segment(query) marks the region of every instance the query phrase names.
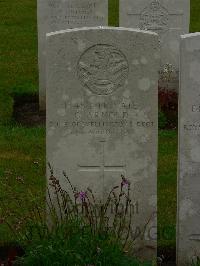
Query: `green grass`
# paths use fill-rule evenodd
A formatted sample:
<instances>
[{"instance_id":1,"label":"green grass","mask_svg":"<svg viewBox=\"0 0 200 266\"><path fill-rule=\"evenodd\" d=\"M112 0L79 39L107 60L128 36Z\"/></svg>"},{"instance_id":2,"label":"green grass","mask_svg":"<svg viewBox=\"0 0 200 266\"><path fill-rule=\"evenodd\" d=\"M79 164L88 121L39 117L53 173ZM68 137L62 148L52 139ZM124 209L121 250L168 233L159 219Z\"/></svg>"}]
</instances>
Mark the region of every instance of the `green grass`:
<instances>
[{"instance_id":1,"label":"green grass","mask_svg":"<svg viewBox=\"0 0 200 266\"><path fill-rule=\"evenodd\" d=\"M119 26L119 20L118 16L119 12L119 0L108 0L109 2L109 26Z\"/></svg>"},{"instance_id":2,"label":"green grass","mask_svg":"<svg viewBox=\"0 0 200 266\"><path fill-rule=\"evenodd\" d=\"M158 164L158 224L159 228L158 229L160 233L159 238L159 243L158 241L159 246L168 246L175 247L176 243L176 233L175 229L176 225L176 198L177 176L177 132L175 131L159 131L159 141Z\"/></svg>"},{"instance_id":3,"label":"green grass","mask_svg":"<svg viewBox=\"0 0 200 266\"><path fill-rule=\"evenodd\" d=\"M6 205L8 210L12 210L16 208L16 202L12 197L19 196L22 200L22 204L17 206L22 213L26 210L27 206L33 199L33 197L28 197L32 193L35 197L44 198L45 192L45 182L46 184L45 175L45 132L44 128L34 128L12 127L1 127L0 128L0 168L0 202ZM10 235L8 235L8 230L5 230L5 227L0 226L0 245L2 241L10 240ZM10 187L10 190L1 185L7 183ZM22 179L22 181L17 181L17 179ZM27 196L29 201L27 202Z\"/></svg>"},{"instance_id":4,"label":"green grass","mask_svg":"<svg viewBox=\"0 0 200 266\"><path fill-rule=\"evenodd\" d=\"M1 19L0 28L1 39L0 46L0 117L0 121L4 121L10 119L12 112L13 101L12 100L13 94L33 94L38 93L38 78L37 55L37 33L36 10L36 0L8 0L4 1L0 1L0 21Z\"/></svg>"},{"instance_id":5,"label":"green grass","mask_svg":"<svg viewBox=\"0 0 200 266\"><path fill-rule=\"evenodd\" d=\"M0 80L1 88L12 93L15 92L24 93L37 92L38 86L37 61L37 33L36 10L36 1L30 0L8 0L0 2L0 15L1 19L0 28L1 37L0 48L0 70L1 76Z\"/></svg>"},{"instance_id":6,"label":"green grass","mask_svg":"<svg viewBox=\"0 0 200 266\"><path fill-rule=\"evenodd\" d=\"M191 3L191 8L190 25L190 32L200 32L200 14L199 16L200 12L200 1L198 0L192 0L190 1Z\"/></svg>"}]
</instances>

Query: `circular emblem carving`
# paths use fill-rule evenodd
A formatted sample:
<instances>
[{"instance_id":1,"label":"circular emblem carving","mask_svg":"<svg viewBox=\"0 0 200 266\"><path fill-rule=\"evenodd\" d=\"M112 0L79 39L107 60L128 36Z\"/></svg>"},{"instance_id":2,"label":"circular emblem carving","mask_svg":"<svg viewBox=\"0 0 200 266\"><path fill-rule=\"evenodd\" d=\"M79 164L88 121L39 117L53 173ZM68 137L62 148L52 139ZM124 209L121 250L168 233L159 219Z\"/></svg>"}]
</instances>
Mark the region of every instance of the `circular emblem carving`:
<instances>
[{"instance_id":1,"label":"circular emblem carving","mask_svg":"<svg viewBox=\"0 0 200 266\"><path fill-rule=\"evenodd\" d=\"M124 54L119 50L113 46L105 44L98 44L91 47L84 52L81 56L78 63L78 75L79 79L84 87L88 88L92 93L99 95L107 95L111 94L119 88L123 86L128 75L129 68L128 66L128 62Z\"/></svg>"}]
</instances>

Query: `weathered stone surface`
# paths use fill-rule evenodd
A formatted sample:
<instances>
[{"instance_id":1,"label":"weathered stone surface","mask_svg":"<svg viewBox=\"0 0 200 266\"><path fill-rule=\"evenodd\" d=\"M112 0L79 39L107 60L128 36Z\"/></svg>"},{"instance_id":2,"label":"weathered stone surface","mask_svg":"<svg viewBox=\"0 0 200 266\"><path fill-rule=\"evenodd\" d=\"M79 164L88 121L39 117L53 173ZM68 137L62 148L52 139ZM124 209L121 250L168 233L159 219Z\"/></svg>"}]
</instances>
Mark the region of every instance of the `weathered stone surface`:
<instances>
[{"instance_id":1,"label":"weathered stone surface","mask_svg":"<svg viewBox=\"0 0 200 266\"><path fill-rule=\"evenodd\" d=\"M127 27L138 28L153 31L158 33L160 37L161 45L161 64L160 83L161 87L169 86L170 89L175 89L177 85L177 78L179 67L179 52L180 34L186 34L189 32L190 12L190 0L133 0L120 0L120 26Z\"/></svg>"},{"instance_id":2,"label":"weathered stone surface","mask_svg":"<svg viewBox=\"0 0 200 266\"><path fill-rule=\"evenodd\" d=\"M57 175L61 177L60 182L65 186L64 180L61 173L64 169L79 190L84 190L89 186L99 199L104 199L111 188L120 183L121 174L125 175L131 182L132 192L131 196L133 204L138 203L138 211L133 218L131 234L133 238L138 233L136 248L138 256L151 258L156 255L156 234L157 182L157 101L157 86L159 63L159 43L157 34L136 30L120 28L98 27L100 28L88 28L62 31L47 35L47 68L47 160L53 167ZM143 231L146 225L145 237L143 240L139 230Z\"/></svg>"},{"instance_id":3,"label":"weathered stone surface","mask_svg":"<svg viewBox=\"0 0 200 266\"><path fill-rule=\"evenodd\" d=\"M193 257L200 256L200 33L183 35L181 39L181 44L180 87L179 128L179 159L178 194L178 210L177 243L178 265L189 265Z\"/></svg>"},{"instance_id":4,"label":"weathered stone surface","mask_svg":"<svg viewBox=\"0 0 200 266\"><path fill-rule=\"evenodd\" d=\"M38 47L39 69L39 79L40 109L45 111L46 95L46 73L45 63L46 48L45 50L46 33L62 30L70 28L75 28L87 26L108 26L108 0L38 0Z\"/></svg>"}]
</instances>

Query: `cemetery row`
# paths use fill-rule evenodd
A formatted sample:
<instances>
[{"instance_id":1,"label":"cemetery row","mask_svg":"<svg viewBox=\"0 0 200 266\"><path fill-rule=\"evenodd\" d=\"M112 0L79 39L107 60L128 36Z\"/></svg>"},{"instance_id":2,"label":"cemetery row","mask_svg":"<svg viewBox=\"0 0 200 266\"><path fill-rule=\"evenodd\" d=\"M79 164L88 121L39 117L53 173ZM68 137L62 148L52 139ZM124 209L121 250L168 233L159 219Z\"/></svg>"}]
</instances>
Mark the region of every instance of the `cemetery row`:
<instances>
[{"instance_id":1,"label":"cemetery row","mask_svg":"<svg viewBox=\"0 0 200 266\"><path fill-rule=\"evenodd\" d=\"M104 1L49 1L47 7L42 0L39 6L39 45L41 98L41 104L44 108L46 99L47 123L47 160L53 167L56 175L61 177L63 170L67 172L79 190L85 191L89 186L100 200L104 200L109 190L118 183L121 175L125 176L131 183L131 196L132 202L138 202L139 210L135 215L130 229L135 232L138 227L144 234L137 237L135 247L138 257L151 259L156 257L157 243L156 239L157 183L157 143L158 85L159 75L168 63L176 69L176 74L180 71L179 112L179 155L177 245L177 265L186 265L196 256L200 256L200 249L198 243L200 239L199 181L200 165L199 113L200 81L200 34L187 34L189 26L189 1L177 1L172 5L171 1L147 0L137 1L121 0L120 7L120 25L129 28L116 28L106 27L108 3ZM64 180L60 177L60 183L65 186ZM99 25L102 27L89 27Z\"/></svg>"},{"instance_id":2,"label":"cemetery row","mask_svg":"<svg viewBox=\"0 0 200 266\"><path fill-rule=\"evenodd\" d=\"M178 91L179 61L179 49L180 35L189 33L190 11L190 0L178 0L174 1L170 0L138 0L134 1L130 0L119 0L119 26L122 27L135 28L143 30L149 30L158 33L161 46L161 52L159 85L161 88L165 88ZM97 26L108 26L108 0L69 0L65 1L57 0L45 0L47 1L38 0L38 32L39 46L38 51L39 55L40 109L43 110L46 108L45 101L46 90L45 65L45 56L46 52L45 45L45 34L51 32L73 28Z\"/></svg>"}]
</instances>

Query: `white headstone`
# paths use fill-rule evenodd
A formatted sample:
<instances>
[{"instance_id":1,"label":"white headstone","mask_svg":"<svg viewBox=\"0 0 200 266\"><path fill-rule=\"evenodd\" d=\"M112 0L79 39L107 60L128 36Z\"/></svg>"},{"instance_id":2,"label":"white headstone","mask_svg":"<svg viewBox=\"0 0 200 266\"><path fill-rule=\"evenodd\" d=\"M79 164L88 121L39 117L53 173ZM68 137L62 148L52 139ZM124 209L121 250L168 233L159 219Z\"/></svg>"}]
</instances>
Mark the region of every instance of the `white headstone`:
<instances>
[{"instance_id":1,"label":"white headstone","mask_svg":"<svg viewBox=\"0 0 200 266\"><path fill-rule=\"evenodd\" d=\"M120 26L125 27L139 28L140 29L153 31L158 33L160 37L161 45L161 58L160 81L160 87L168 87L171 89L177 89L177 84L179 65L179 50L180 34L186 34L189 32L190 12L190 0L120 0Z\"/></svg>"},{"instance_id":2,"label":"white headstone","mask_svg":"<svg viewBox=\"0 0 200 266\"><path fill-rule=\"evenodd\" d=\"M157 104L158 100L157 93L157 86L159 63L159 43L157 34L130 29L121 28L97 27L62 31L47 35L48 48L47 63L48 70L47 93L47 161L53 166L57 176L62 176L62 170L66 171L72 181L80 191L90 187L94 192L99 199L105 198L109 190L120 183L121 174L125 175L131 182L132 192L132 202L138 202L139 208L138 214L133 216L132 236L146 228L144 240L141 233L137 240L138 256L151 258L156 255L156 234L157 182ZM60 182L64 185L62 178Z\"/></svg>"},{"instance_id":3,"label":"white headstone","mask_svg":"<svg viewBox=\"0 0 200 266\"><path fill-rule=\"evenodd\" d=\"M39 72L39 93L40 109L45 111L46 107L46 71L45 63L46 48L45 50L46 33L62 30L70 28L75 28L87 26L108 26L108 0L38 0L38 50Z\"/></svg>"},{"instance_id":4,"label":"white headstone","mask_svg":"<svg viewBox=\"0 0 200 266\"><path fill-rule=\"evenodd\" d=\"M178 210L177 243L178 265L190 265L192 259L196 256L200 256L200 33L182 35L181 41L180 88L179 126L179 165L178 188Z\"/></svg>"}]
</instances>

